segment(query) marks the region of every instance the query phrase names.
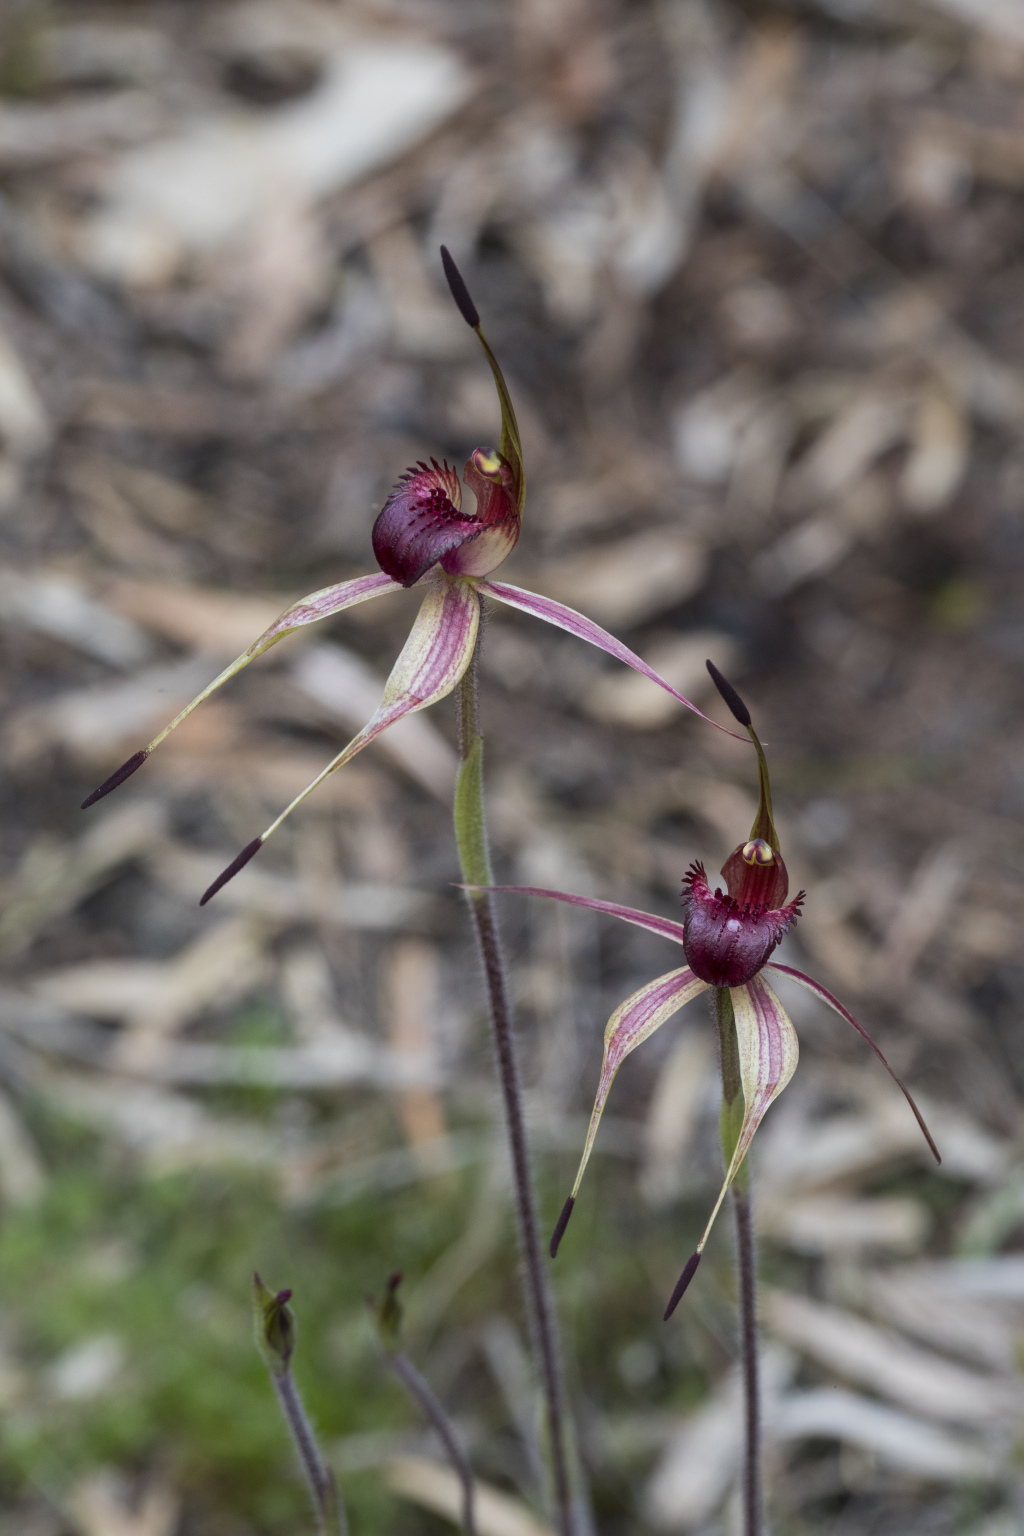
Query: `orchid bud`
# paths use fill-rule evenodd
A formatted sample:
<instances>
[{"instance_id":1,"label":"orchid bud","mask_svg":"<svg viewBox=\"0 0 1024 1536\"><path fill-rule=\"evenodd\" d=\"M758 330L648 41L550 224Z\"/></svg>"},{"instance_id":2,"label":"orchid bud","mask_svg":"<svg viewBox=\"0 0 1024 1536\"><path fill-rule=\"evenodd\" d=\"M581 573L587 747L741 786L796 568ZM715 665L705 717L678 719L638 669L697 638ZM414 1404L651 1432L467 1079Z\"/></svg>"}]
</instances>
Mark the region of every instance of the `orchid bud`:
<instances>
[{"instance_id":1,"label":"orchid bud","mask_svg":"<svg viewBox=\"0 0 1024 1536\"><path fill-rule=\"evenodd\" d=\"M267 1288L257 1272L254 1276L254 1304L256 1345L271 1375L278 1378L287 1375L296 1340L296 1328L294 1314L288 1303L292 1295L290 1288L273 1293Z\"/></svg>"},{"instance_id":2,"label":"orchid bud","mask_svg":"<svg viewBox=\"0 0 1024 1536\"><path fill-rule=\"evenodd\" d=\"M367 1303L374 1317L381 1345L388 1354L393 1354L398 1350L400 1345L402 1318L402 1309L397 1293L403 1277L401 1272L396 1272L389 1277L383 1299L379 1302L373 1297L367 1297Z\"/></svg>"}]
</instances>

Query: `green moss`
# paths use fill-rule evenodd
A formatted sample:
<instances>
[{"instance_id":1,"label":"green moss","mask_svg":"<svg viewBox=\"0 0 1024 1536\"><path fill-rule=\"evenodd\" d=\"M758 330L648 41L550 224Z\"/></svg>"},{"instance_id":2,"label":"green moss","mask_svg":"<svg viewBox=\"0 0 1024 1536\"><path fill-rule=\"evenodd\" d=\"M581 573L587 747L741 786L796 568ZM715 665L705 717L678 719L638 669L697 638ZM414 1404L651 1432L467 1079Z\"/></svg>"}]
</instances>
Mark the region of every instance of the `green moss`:
<instances>
[{"instance_id":1,"label":"green moss","mask_svg":"<svg viewBox=\"0 0 1024 1536\"><path fill-rule=\"evenodd\" d=\"M10 1350L31 1385L0 1419L0 1475L14 1498L32 1486L59 1499L76 1477L101 1465L162 1470L185 1497L196 1536L247 1525L260 1536L284 1536L309 1527L306 1498L265 1370L252 1343L251 1282L254 1268L274 1287L292 1286L299 1331L294 1371L324 1445L350 1435L421 1427L419 1416L382 1364L364 1300L396 1269L404 1271L406 1299L413 1302L417 1284L462 1235L476 1205L481 1168L316 1210L282 1207L275 1185L262 1174L204 1171L154 1178L110 1156L109 1148L30 1104L28 1114L52 1174L38 1205L8 1212L0 1228L0 1303ZM668 1335L659 1322L664 1292L698 1217L644 1215L642 1240L615 1230L616 1219L636 1222L625 1169L599 1161L578 1224L552 1272L577 1380L606 1408L690 1405L701 1396L706 1375L683 1340L699 1325L690 1314ZM523 1328L511 1208L505 1229L488 1262L467 1274L448 1311L413 1348L456 1413L474 1415L482 1432L476 1460L482 1474L506 1483L509 1414L476 1344L485 1320L502 1311ZM366 1536L422 1533L441 1528L431 1516L391 1497L373 1468L343 1480L353 1526ZM102 1389L78 1398L55 1394L54 1366L101 1337L117 1340L123 1363ZM646 1337L659 1352L660 1369L629 1402L617 1363L624 1347ZM616 1525L629 1500L628 1469L610 1468L598 1479L598 1506ZM543 1191L545 1212L557 1210L561 1187ZM445 1359L466 1361L443 1377Z\"/></svg>"}]
</instances>

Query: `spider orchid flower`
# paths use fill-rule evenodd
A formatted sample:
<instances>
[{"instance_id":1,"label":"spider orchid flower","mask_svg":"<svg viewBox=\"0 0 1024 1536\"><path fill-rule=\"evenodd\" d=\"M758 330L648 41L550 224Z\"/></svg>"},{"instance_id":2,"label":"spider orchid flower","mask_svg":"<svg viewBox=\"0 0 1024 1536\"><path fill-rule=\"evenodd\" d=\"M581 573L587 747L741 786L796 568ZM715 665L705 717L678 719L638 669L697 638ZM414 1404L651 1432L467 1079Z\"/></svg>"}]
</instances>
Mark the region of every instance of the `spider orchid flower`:
<instances>
[{"instance_id":1,"label":"spider orchid flower","mask_svg":"<svg viewBox=\"0 0 1024 1536\"><path fill-rule=\"evenodd\" d=\"M474 513L463 511L460 481L454 468L433 459L409 469L392 489L372 529L372 546L381 571L321 589L291 606L144 748L133 755L83 802L83 810L110 793L137 771L161 742L219 687L288 634L366 601L418 585L424 591L423 601L408 638L387 681L380 706L364 727L257 839L249 843L203 894L202 906L249 862L280 824L323 781L404 716L435 703L453 691L472 661L477 641L483 596L525 611L600 648L659 685L702 718L706 716L624 644L588 618L548 598L490 578L518 541L525 498L525 481L520 434L507 385L480 325L480 318L463 279L446 247L441 248L444 270L455 303L481 343L495 381L501 410L500 448L476 448L465 465L463 478L477 500Z\"/></svg>"},{"instance_id":2,"label":"spider orchid flower","mask_svg":"<svg viewBox=\"0 0 1024 1536\"><path fill-rule=\"evenodd\" d=\"M768 979L777 974L799 983L849 1023L864 1039L902 1091L937 1162L940 1155L913 1098L865 1029L825 987L799 970L769 960L783 936L797 921L804 892L787 903L788 877L773 819L771 793L765 756L744 702L709 661L708 670L736 719L746 728L757 752L760 787L758 811L749 838L734 849L722 868L726 889L711 890L703 865L695 862L683 880L681 923L609 902L536 887L502 886L493 889L549 898L603 912L649 930L682 946L687 963L638 989L615 1010L606 1027L600 1081L580 1166L572 1189L555 1228L549 1251L554 1258L571 1215L612 1083L624 1059L688 1002L711 989L727 991L734 1019L739 1087L734 1106L723 1104L723 1138L727 1151L726 1176L698 1246L683 1270L664 1315L669 1319L694 1275L717 1214L744 1161L752 1139L768 1107L790 1081L798 1062L798 1042L794 1027Z\"/></svg>"}]
</instances>

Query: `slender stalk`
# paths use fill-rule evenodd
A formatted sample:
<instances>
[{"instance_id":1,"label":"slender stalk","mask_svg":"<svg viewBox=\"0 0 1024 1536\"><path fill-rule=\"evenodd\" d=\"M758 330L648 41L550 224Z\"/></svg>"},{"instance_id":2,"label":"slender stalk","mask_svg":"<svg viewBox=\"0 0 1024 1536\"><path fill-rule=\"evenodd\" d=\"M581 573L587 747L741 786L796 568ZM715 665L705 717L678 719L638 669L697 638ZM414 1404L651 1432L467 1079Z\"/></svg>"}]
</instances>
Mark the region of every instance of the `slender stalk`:
<instances>
[{"instance_id":1,"label":"slender stalk","mask_svg":"<svg viewBox=\"0 0 1024 1536\"><path fill-rule=\"evenodd\" d=\"M575 1536L569 1465L569 1434L566 1411L567 1399L555 1313L542 1256L525 1128L521 1083L512 1025L512 1015L496 916L491 896L485 891L468 892L468 902L484 971L509 1145L517 1211L519 1241L531 1329L539 1361L546 1404L557 1519L561 1536ZM485 886L492 884L483 797L482 750L478 703L478 649L456 692L460 767L455 799L455 829L463 878L468 885Z\"/></svg>"},{"instance_id":2,"label":"slender stalk","mask_svg":"<svg viewBox=\"0 0 1024 1536\"><path fill-rule=\"evenodd\" d=\"M745 1411L744 1536L761 1536L762 1524L760 1399L756 1294L756 1254L751 1214L749 1166L745 1159L733 1185L733 1201L736 1219L740 1314L740 1333ZM713 994L715 1016L719 1037L723 1098L720 1125L724 1156L728 1167L739 1134L744 1106L734 1014L731 996L727 988L715 988Z\"/></svg>"},{"instance_id":3,"label":"slender stalk","mask_svg":"<svg viewBox=\"0 0 1024 1536\"><path fill-rule=\"evenodd\" d=\"M347 1520L333 1475L325 1465L320 1450L290 1369L286 1368L281 1374L270 1372L274 1388L308 1486L321 1536L347 1536Z\"/></svg>"},{"instance_id":4,"label":"slender stalk","mask_svg":"<svg viewBox=\"0 0 1024 1536\"><path fill-rule=\"evenodd\" d=\"M744 1487L745 1536L761 1536L761 1469L760 1462L761 1438L756 1283L756 1255L749 1190L733 1189L736 1222L740 1301L740 1325L744 1387L746 1444Z\"/></svg>"},{"instance_id":5,"label":"slender stalk","mask_svg":"<svg viewBox=\"0 0 1024 1536\"><path fill-rule=\"evenodd\" d=\"M389 1364L420 1407L443 1443L447 1456L461 1483L463 1492L462 1523L466 1536L477 1536L474 1511L474 1478L472 1469L443 1406L428 1383L408 1357L399 1351L389 1355Z\"/></svg>"},{"instance_id":6,"label":"slender stalk","mask_svg":"<svg viewBox=\"0 0 1024 1536\"><path fill-rule=\"evenodd\" d=\"M256 1347L268 1371L308 1487L320 1536L347 1536L346 1514L333 1474L325 1464L292 1374L291 1361L296 1345L296 1319L290 1304L292 1289L271 1291L256 1272L253 1293L255 1336Z\"/></svg>"}]
</instances>

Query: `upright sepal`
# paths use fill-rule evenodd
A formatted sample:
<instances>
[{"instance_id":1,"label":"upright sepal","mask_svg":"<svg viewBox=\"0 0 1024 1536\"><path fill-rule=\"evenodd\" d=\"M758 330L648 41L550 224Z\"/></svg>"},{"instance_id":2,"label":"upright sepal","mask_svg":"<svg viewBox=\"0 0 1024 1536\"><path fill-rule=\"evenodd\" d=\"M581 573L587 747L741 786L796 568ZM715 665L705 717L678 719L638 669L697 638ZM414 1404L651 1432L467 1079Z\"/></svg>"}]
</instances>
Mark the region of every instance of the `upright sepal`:
<instances>
[{"instance_id":1,"label":"upright sepal","mask_svg":"<svg viewBox=\"0 0 1024 1536\"><path fill-rule=\"evenodd\" d=\"M453 298L463 317L478 337L492 372L501 408L501 428L500 453L507 462L511 473L511 491L520 518L525 505L525 479L521 440L517 421L509 392L500 368L481 327L479 312L471 297L464 279L448 249L443 244L440 249L444 272Z\"/></svg>"},{"instance_id":2,"label":"upright sepal","mask_svg":"<svg viewBox=\"0 0 1024 1536\"><path fill-rule=\"evenodd\" d=\"M619 1068L626 1057L687 1003L707 989L707 984L696 977L687 966L665 975L637 990L616 1009L606 1026L601 1074L584 1150L570 1198L563 1210L556 1233L558 1240L564 1232L592 1150L609 1091ZM557 1240L552 1240L552 1257L557 1249Z\"/></svg>"},{"instance_id":3,"label":"upright sepal","mask_svg":"<svg viewBox=\"0 0 1024 1536\"><path fill-rule=\"evenodd\" d=\"M757 753L759 776L759 799L758 810L750 834L750 841L764 840L775 853L779 854L779 842L774 824L770 784L766 760L762 746L753 727L749 710L735 688L718 670L709 659L706 667L721 696L737 720L747 731Z\"/></svg>"}]
</instances>

